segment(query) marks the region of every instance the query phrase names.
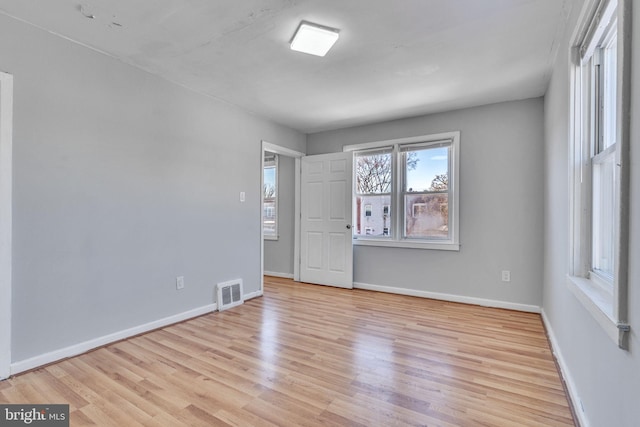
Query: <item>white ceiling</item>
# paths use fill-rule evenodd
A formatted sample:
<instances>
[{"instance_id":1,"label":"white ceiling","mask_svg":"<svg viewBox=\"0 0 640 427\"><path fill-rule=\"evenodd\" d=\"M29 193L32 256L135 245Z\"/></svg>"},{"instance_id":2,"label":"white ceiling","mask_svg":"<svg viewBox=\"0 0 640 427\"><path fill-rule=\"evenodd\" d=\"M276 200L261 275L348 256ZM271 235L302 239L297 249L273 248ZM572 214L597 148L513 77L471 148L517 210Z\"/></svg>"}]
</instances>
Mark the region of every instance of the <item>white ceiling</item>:
<instances>
[{"instance_id":1,"label":"white ceiling","mask_svg":"<svg viewBox=\"0 0 640 427\"><path fill-rule=\"evenodd\" d=\"M225 101L303 132L309 133L508 100L521 99L543 95L547 85L550 69L572 0L45 0L0 0L0 11L109 54L128 63L200 92ZM291 51L288 44L301 19L340 29L340 39L326 57L322 58Z\"/></svg>"}]
</instances>

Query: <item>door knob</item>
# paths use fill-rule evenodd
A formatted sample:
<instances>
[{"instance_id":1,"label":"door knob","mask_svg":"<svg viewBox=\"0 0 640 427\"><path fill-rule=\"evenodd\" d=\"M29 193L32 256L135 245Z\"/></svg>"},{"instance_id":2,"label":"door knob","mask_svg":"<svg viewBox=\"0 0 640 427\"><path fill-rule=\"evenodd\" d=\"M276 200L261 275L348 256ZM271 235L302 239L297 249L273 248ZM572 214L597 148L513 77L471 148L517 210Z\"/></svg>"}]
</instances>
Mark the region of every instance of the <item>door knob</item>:
<instances>
[{"instance_id":1,"label":"door knob","mask_svg":"<svg viewBox=\"0 0 640 427\"><path fill-rule=\"evenodd\" d=\"M351 225L349 224L347 224L346 227L347 229L351 229Z\"/></svg>"}]
</instances>

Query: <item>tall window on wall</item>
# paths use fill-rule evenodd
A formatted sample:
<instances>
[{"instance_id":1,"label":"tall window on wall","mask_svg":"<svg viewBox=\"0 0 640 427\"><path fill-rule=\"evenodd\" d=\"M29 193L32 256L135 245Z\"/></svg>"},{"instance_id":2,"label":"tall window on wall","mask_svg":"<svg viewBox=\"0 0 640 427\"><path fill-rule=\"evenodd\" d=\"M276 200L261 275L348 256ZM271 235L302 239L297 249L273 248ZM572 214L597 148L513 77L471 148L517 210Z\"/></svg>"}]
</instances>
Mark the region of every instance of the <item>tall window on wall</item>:
<instances>
[{"instance_id":1,"label":"tall window on wall","mask_svg":"<svg viewBox=\"0 0 640 427\"><path fill-rule=\"evenodd\" d=\"M458 250L458 179L459 131L443 134L422 136L347 146L343 150L354 152L354 191L353 234L356 245L392 246L431 249Z\"/></svg>"},{"instance_id":2,"label":"tall window on wall","mask_svg":"<svg viewBox=\"0 0 640 427\"><path fill-rule=\"evenodd\" d=\"M623 348L629 327L626 323L626 282L628 235L627 205L628 195L628 100L629 20L625 18L629 11L627 0L604 0L591 2L591 9L576 40L573 76L573 131L572 246L572 258L570 286L574 293L618 344Z\"/></svg>"},{"instance_id":3,"label":"tall window on wall","mask_svg":"<svg viewBox=\"0 0 640 427\"><path fill-rule=\"evenodd\" d=\"M277 240L278 236L278 155L273 153L266 152L264 160L263 179L263 235L265 239L273 240Z\"/></svg>"}]
</instances>

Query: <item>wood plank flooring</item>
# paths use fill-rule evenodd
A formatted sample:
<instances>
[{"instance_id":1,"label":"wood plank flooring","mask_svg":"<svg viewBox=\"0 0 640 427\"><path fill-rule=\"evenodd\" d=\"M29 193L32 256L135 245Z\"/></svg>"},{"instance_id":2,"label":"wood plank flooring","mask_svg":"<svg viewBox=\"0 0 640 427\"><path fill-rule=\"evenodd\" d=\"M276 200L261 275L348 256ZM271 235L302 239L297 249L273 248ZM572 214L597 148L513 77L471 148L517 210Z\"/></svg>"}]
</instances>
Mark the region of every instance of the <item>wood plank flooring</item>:
<instances>
[{"instance_id":1,"label":"wood plank flooring","mask_svg":"<svg viewBox=\"0 0 640 427\"><path fill-rule=\"evenodd\" d=\"M265 277L265 295L226 312L214 313L142 335L0 382L0 403L70 403L71 426L488 426L574 426L574 422L543 329L539 315L359 290L348 290L296 283L285 279Z\"/></svg>"}]
</instances>

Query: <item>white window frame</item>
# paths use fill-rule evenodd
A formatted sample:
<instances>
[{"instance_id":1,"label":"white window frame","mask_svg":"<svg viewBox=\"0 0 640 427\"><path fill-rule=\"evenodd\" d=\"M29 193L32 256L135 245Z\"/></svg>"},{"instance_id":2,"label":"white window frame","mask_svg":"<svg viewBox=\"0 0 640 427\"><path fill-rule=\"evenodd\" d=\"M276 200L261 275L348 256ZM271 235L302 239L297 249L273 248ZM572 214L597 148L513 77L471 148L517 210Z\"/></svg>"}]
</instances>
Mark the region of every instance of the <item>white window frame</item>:
<instances>
[{"instance_id":1,"label":"white window frame","mask_svg":"<svg viewBox=\"0 0 640 427\"><path fill-rule=\"evenodd\" d=\"M391 201L390 212L394 213L389 227L391 236L381 236L367 237L366 235L354 236L354 245L424 249L456 251L460 250L459 237L459 181L460 131L442 133L349 145L343 147L343 152L355 152L388 147L392 149L393 160ZM422 144L426 145L450 142L449 186L450 190L449 205L450 218L449 223L450 238L445 240L427 239L404 239L402 231L404 224L405 207L402 200L403 170L401 163L401 147L410 144ZM354 198L356 193L354 180Z\"/></svg>"},{"instance_id":2,"label":"white window frame","mask_svg":"<svg viewBox=\"0 0 640 427\"><path fill-rule=\"evenodd\" d=\"M607 334L622 349L628 349L627 295L628 243L629 225L628 216L629 182L630 60L630 0L589 0L585 5L579 25L574 36L571 73L570 179L570 260L568 280L568 287ZM594 267L593 237L595 232L593 194L598 192L593 179L594 165L615 153L614 224L614 256L613 275L600 274ZM610 23L617 20L617 45L615 111L615 144L608 149L600 148L602 131L595 117L601 105L593 100L589 91L594 90L591 66L591 60L606 40L611 29Z\"/></svg>"},{"instance_id":3,"label":"white window frame","mask_svg":"<svg viewBox=\"0 0 640 427\"><path fill-rule=\"evenodd\" d=\"M264 204L266 200L263 198L262 214L263 226L263 240L278 240L279 236L278 229L278 224L279 212L278 208L279 192L278 186L279 172L279 158L278 154L273 153L265 154L265 159L263 163L263 175L265 169L270 168L274 168L275 172L275 199L274 203L275 213L275 218L274 233L268 233L264 227L264 221L265 211ZM273 160L267 160L267 156L273 156Z\"/></svg>"},{"instance_id":4,"label":"white window frame","mask_svg":"<svg viewBox=\"0 0 640 427\"><path fill-rule=\"evenodd\" d=\"M416 207L420 208L422 207L426 207L427 204L426 203L416 202L418 203L414 203L412 207L412 213L413 217L417 217L418 215L416 212Z\"/></svg>"}]
</instances>

